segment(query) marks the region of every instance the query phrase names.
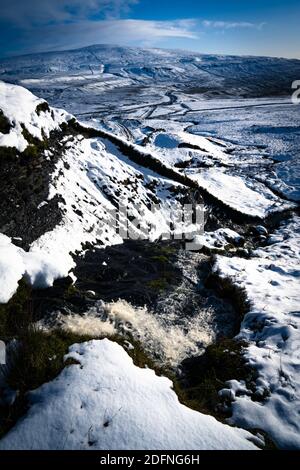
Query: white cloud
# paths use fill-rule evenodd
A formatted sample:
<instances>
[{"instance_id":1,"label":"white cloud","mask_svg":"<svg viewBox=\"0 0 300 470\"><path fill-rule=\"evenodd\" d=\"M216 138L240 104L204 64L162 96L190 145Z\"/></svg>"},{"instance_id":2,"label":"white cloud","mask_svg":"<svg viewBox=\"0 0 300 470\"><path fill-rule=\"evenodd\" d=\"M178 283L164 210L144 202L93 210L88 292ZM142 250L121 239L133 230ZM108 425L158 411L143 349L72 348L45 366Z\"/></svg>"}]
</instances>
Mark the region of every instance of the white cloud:
<instances>
[{"instance_id":1,"label":"white cloud","mask_svg":"<svg viewBox=\"0 0 300 470\"><path fill-rule=\"evenodd\" d=\"M246 28L250 28L257 29L259 30L263 28L266 23L262 22L261 23L241 22L218 21L217 21L206 20L202 21L202 26L209 28L229 29Z\"/></svg>"},{"instance_id":2,"label":"white cloud","mask_svg":"<svg viewBox=\"0 0 300 470\"><path fill-rule=\"evenodd\" d=\"M180 38L197 39L199 35L195 32L197 24L195 20L191 19L168 21L141 20L129 19L112 19L110 20L93 21L87 20L65 24L58 24L31 29L28 33L28 38L30 45L30 49L35 52L44 51L83 47L91 44L110 43L132 45L156 45L160 40L168 38Z\"/></svg>"}]
</instances>

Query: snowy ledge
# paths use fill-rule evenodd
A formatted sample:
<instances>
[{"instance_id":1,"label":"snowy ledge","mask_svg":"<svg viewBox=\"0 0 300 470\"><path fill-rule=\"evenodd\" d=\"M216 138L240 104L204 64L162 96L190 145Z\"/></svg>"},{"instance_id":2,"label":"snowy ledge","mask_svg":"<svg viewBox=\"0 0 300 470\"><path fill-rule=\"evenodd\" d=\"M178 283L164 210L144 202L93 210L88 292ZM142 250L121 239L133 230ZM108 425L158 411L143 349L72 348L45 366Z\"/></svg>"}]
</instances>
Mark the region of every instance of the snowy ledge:
<instances>
[{"instance_id":1,"label":"snowy ledge","mask_svg":"<svg viewBox=\"0 0 300 470\"><path fill-rule=\"evenodd\" d=\"M0 450L19 449L61 450L65 449L100 450L174 449L183 450L234 449L253 450L257 449L254 443L256 438L246 431L223 424L211 417L192 410L180 404L169 379L156 376L153 370L137 368L120 345L105 339L72 345L67 357L78 363L65 368L55 380L44 385L29 394L31 406L27 414L0 442Z\"/></svg>"}]
</instances>

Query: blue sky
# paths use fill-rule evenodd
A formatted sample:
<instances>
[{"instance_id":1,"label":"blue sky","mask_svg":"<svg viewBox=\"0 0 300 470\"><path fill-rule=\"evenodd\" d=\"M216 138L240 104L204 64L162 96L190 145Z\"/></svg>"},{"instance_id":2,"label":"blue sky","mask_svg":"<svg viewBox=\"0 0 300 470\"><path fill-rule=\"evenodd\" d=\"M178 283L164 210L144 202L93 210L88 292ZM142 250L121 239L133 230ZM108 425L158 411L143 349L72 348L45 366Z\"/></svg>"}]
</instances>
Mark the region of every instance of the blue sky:
<instances>
[{"instance_id":1,"label":"blue sky","mask_svg":"<svg viewBox=\"0 0 300 470\"><path fill-rule=\"evenodd\" d=\"M0 57L25 53L76 48L92 44L108 43L148 47L182 48L207 53L280 56L300 59L300 39L299 35L300 5L299 0L239 0L208 0L204 1L198 0L65 0L1 0L0 19Z\"/></svg>"}]
</instances>

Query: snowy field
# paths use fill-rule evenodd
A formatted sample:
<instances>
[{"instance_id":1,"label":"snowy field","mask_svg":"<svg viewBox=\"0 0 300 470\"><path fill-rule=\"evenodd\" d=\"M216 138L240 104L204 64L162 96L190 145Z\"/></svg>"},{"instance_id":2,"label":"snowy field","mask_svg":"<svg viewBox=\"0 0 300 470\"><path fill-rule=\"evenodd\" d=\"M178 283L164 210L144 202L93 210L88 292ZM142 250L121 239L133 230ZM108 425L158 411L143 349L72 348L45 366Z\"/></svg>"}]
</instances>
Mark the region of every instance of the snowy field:
<instances>
[{"instance_id":1,"label":"snowy field","mask_svg":"<svg viewBox=\"0 0 300 470\"><path fill-rule=\"evenodd\" d=\"M259 235L254 248L245 256L228 254L216 255L213 271L245 291L250 306L237 337L248 342L245 354L247 361L258 373L251 390L233 378L219 394L230 397L232 413L229 423L245 429L263 429L279 448L300 449L300 378L299 346L300 342L299 303L300 282L299 261L300 256L298 203L300 196L300 106L292 105L288 85L300 76L300 62L275 59L199 56L170 51L94 48L72 52L28 57L0 62L0 78L24 86L56 108L40 118L33 112L40 101L23 89L0 84L2 92L0 107L8 118L15 123L9 134L0 134L0 146L14 146L21 151L27 146L20 123L24 123L37 139L71 118L70 112L84 125L103 131L131 144L142 155L151 155L167 168L172 168L222 204L223 215L216 227L198 238L207 249L224 248L228 240L238 242L246 233L241 218L246 215ZM105 340L71 347L71 355L82 364L66 368L56 380L30 393L31 407L29 413L0 443L1 448L89 448L102 449L125 448L248 449L255 448L246 431L228 427L207 416L192 411L180 405L167 379L156 377L152 371L136 368L121 347ZM20 278L25 275L33 285L40 287L51 286L56 279L67 275L75 265L71 254L81 250L85 242L107 246L123 241L110 231L109 212L118 198L132 203L132 198L143 205L148 223L154 217L147 208L154 196L162 203L171 204L182 185L132 162L108 139L79 137L73 140L66 138L64 144L65 152L53 175L46 204L56 195L64 195L64 214L60 224L34 241L28 251L16 246L12 239L0 233L0 302L7 302L15 292ZM241 220L240 227L222 227L228 207ZM167 211L157 221L152 240L159 238L169 222ZM95 228L100 219L105 221L105 230L99 235ZM160 436L156 432L159 414ZM127 434L128 426L136 431ZM81 216L73 206L80 207ZM25 109L17 106L21 100Z\"/></svg>"}]
</instances>

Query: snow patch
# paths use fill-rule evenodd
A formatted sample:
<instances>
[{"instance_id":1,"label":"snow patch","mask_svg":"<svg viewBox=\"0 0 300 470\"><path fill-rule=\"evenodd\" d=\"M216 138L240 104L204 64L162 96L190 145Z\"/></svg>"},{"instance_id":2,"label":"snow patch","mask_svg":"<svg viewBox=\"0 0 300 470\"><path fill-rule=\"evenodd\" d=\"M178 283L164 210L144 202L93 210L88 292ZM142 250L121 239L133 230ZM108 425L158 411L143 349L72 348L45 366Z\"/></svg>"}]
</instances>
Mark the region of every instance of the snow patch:
<instances>
[{"instance_id":1,"label":"snow patch","mask_svg":"<svg viewBox=\"0 0 300 470\"><path fill-rule=\"evenodd\" d=\"M243 237L233 230L226 228L221 228L211 232L205 232L201 235L196 235L193 241L197 246L203 246L209 249L224 249L227 245L232 244L239 244L243 239Z\"/></svg>"},{"instance_id":2,"label":"snow patch","mask_svg":"<svg viewBox=\"0 0 300 470\"><path fill-rule=\"evenodd\" d=\"M184 359L193 355L200 354L204 347L212 343L215 338L214 332L204 326L201 316L196 316L188 322L184 332L181 326L174 324L168 324L162 316L150 311L145 307L136 307L124 300L119 300L115 302L106 303L100 300L83 315L76 314L64 315L58 312L53 319L43 321L38 325L44 328L61 328L81 335L106 336L111 336L115 334L129 334L142 343L146 351L168 366L175 367ZM210 317L208 309L203 315Z\"/></svg>"},{"instance_id":3,"label":"snow patch","mask_svg":"<svg viewBox=\"0 0 300 470\"><path fill-rule=\"evenodd\" d=\"M14 294L17 288L19 279L22 277L25 270L24 261L22 257L22 250L11 243L11 239L8 237L0 233L0 283L1 287L0 292L0 303L6 303Z\"/></svg>"},{"instance_id":4,"label":"snow patch","mask_svg":"<svg viewBox=\"0 0 300 470\"><path fill-rule=\"evenodd\" d=\"M27 414L0 442L0 449L28 449L59 450L68 449L97 450L180 449L239 449L256 450L256 446L250 440L256 439L246 431L228 426L217 421L212 417L194 411L180 404L169 379L156 376L152 370L137 368L124 350L117 344L106 339L73 345L66 357L74 359L80 363L65 368L57 379L29 393L31 406Z\"/></svg>"},{"instance_id":5,"label":"snow patch","mask_svg":"<svg viewBox=\"0 0 300 470\"><path fill-rule=\"evenodd\" d=\"M47 250L26 252L21 248L13 244L10 238L0 233L0 303L7 303L15 293L18 287L18 281L24 276L34 287L43 288L52 286L55 279L67 276L69 271L74 264L72 257L68 254L63 257L53 257Z\"/></svg>"}]
</instances>

